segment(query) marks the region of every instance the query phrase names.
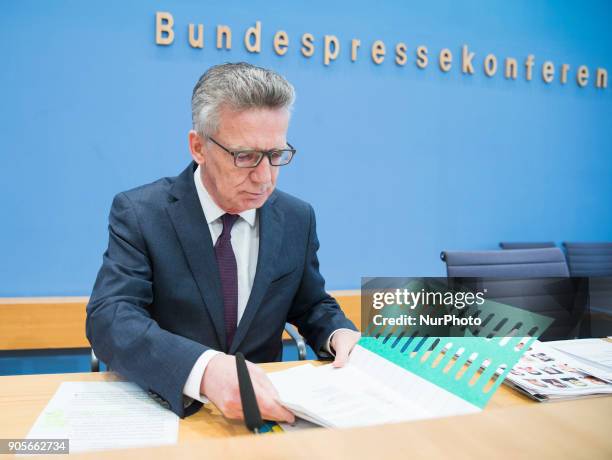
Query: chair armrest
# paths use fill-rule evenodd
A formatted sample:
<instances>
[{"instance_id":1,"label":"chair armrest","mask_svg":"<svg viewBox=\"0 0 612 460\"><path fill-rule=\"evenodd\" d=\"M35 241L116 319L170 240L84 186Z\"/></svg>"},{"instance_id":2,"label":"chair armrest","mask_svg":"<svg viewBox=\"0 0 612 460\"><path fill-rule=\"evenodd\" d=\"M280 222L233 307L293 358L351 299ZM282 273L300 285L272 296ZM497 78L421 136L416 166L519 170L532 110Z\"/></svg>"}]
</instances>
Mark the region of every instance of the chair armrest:
<instances>
[{"instance_id":1,"label":"chair armrest","mask_svg":"<svg viewBox=\"0 0 612 460\"><path fill-rule=\"evenodd\" d=\"M92 349L91 350L91 372L99 372L100 368L100 364L99 360Z\"/></svg>"},{"instance_id":2,"label":"chair armrest","mask_svg":"<svg viewBox=\"0 0 612 460\"><path fill-rule=\"evenodd\" d=\"M304 339L293 325L286 323L285 326L285 330L291 337L295 342L297 348L298 354L298 360L305 360L307 351L306 350L306 345Z\"/></svg>"}]
</instances>

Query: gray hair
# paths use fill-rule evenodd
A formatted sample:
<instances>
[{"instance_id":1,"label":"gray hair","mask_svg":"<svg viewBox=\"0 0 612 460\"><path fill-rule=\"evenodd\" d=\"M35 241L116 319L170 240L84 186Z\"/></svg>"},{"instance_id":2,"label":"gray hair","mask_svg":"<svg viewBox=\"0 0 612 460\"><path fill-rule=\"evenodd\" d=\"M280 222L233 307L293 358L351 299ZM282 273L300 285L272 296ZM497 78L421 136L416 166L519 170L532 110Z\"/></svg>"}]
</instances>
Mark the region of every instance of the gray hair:
<instances>
[{"instance_id":1,"label":"gray hair","mask_svg":"<svg viewBox=\"0 0 612 460\"><path fill-rule=\"evenodd\" d=\"M293 87L285 78L273 71L255 66L244 62L238 63L227 63L211 67L200 78L194 88L192 96L192 113L193 129L200 134L206 136L216 133L219 126L220 109L225 106L235 111L257 108L264 108L277 109L284 108L290 111L295 99L295 92Z\"/></svg>"}]
</instances>

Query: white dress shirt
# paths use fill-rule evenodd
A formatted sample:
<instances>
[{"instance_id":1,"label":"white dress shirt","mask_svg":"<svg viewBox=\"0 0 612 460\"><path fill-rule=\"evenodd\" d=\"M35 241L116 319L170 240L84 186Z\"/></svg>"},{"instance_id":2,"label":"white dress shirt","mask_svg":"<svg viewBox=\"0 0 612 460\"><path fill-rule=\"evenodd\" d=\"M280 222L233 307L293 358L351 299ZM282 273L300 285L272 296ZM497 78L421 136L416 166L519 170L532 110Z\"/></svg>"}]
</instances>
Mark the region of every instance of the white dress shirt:
<instances>
[{"instance_id":1,"label":"white dress shirt","mask_svg":"<svg viewBox=\"0 0 612 460\"><path fill-rule=\"evenodd\" d=\"M231 242L237 265L238 296L237 309L237 323L239 323L246 307L252 288L256 270L259 246L259 218L255 208L239 214L240 218L236 222L232 228L231 235ZM213 245L215 244L222 231L223 227L221 217L226 213L213 200L201 181L200 165L193 174L198 197L207 221ZM201 382L206 368L210 360L216 355L222 352L215 350L207 350L196 361L183 388L183 394L188 397L205 403L209 402L200 392ZM330 345L331 339L336 330L331 333L327 343L327 351L333 355ZM189 400L185 403L190 404Z\"/></svg>"},{"instance_id":2,"label":"white dress shirt","mask_svg":"<svg viewBox=\"0 0 612 460\"><path fill-rule=\"evenodd\" d=\"M246 307L252 288L256 270L259 246L259 227L256 209L250 209L239 214L240 218L236 220L231 231L231 242L236 260L237 268L238 293L237 306L237 323L239 323ZM208 224L213 246L214 246L223 229L223 224L221 218L225 213L213 200L201 181L199 165L194 174L194 180L198 196ZM199 357L191 371L183 390L183 394L189 397L204 402L208 402L200 393L201 381L208 362L220 351L208 350Z\"/></svg>"}]
</instances>

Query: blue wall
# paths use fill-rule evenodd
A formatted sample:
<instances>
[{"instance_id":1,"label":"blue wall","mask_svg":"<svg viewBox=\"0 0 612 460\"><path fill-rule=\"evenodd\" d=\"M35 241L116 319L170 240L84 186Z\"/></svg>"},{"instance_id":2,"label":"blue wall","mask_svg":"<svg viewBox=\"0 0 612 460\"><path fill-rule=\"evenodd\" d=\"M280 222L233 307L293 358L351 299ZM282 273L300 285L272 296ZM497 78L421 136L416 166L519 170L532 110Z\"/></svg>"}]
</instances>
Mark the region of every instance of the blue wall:
<instances>
[{"instance_id":1,"label":"blue wall","mask_svg":"<svg viewBox=\"0 0 612 460\"><path fill-rule=\"evenodd\" d=\"M0 101L1 172L0 295L89 295L106 243L107 214L113 194L160 177L179 173L189 161L186 133L190 127L190 94L195 81L210 64L243 59L281 72L296 86L298 98L288 138L300 150L294 164L282 170L279 187L311 202L317 211L323 273L331 289L358 288L361 275L442 275L445 269L437 256L442 249L495 248L499 240L612 240L612 89L579 88L574 81L576 66L605 67L612 78L612 5L606 1L371 2L165 1L9 1L2 2ZM483 75L482 58L489 52L522 60L532 52L536 57L533 82L524 82L521 66L517 82ZM170 11L175 18L176 41L164 48L154 43L154 12ZM544 59L572 65L569 84L543 84L539 71ZM340 58L328 67L322 65L321 41L324 34L337 34L343 46ZM262 21L262 53L249 55L242 44L242 34L258 20ZM232 51L214 49L214 26L227 23L235 32ZM204 23L206 47L202 50L190 49L185 33L189 22ZM475 76L462 76L458 59L464 42L475 52ZM380 67L371 63L368 47L376 38L386 41L389 56ZM292 43L283 58L272 51L272 36L277 29L286 29ZM448 46L457 59L448 75L439 71L434 54ZM317 48L314 58L306 59L299 52L299 40L304 31L315 35ZM398 40L408 43L409 63L402 68L393 63L392 48ZM429 46L431 64L424 70L416 69L414 51L421 43ZM353 37L363 41L359 61L351 63L347 46Z\"/></svg>"}]
</instances>

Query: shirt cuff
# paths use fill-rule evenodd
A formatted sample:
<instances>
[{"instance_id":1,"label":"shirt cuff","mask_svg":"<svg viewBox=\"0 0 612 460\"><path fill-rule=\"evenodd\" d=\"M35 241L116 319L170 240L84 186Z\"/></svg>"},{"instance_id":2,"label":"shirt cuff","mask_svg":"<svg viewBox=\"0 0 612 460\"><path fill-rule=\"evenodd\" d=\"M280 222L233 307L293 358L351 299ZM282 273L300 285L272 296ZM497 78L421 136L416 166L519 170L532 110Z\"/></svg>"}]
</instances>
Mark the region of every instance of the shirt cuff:
<instances>
[{"instance_id":1,"label":"shirt cuff","mask_svg":"<svg viewBox=\"0 0 612 460\"><path fill-rule=\"evenodd\" d=\"M335 357L335 353L332 348L331 345L331 341L333 337L334 334L339 331L344 330L353 331L352 329L346 328L341 328L334 330L330 335L326 344L326 347L325 351L328 352L331 356Z\"/></svg>"},{"instance_id":2,"label":"shirt cuff","mask_svg":"<svg viewBox=\"0 0 612 460\"><path fill-rule=\"evenodd\" d=\"M207 350L197 359L189 375L183 388L183 394L187 397L193 400L197 400L205 404L208 403L208 399L200 393L201 383L206 367L212 358L222 352L215 350ZM186 402L192 403L188 400Z\"/></svg>"}]
</instances>

